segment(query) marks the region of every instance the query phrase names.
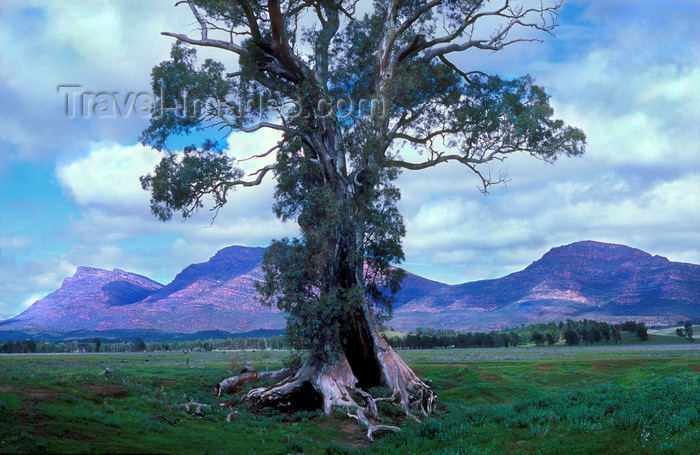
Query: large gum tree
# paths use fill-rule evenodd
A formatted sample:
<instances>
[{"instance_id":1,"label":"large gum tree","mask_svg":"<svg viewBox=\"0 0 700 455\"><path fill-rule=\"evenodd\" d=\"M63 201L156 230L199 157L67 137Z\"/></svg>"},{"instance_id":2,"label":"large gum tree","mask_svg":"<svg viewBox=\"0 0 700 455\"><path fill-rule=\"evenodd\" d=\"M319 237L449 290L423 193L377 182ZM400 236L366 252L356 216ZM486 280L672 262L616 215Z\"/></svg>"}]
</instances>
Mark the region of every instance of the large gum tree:
<instances>
[{"instance_id":1,"label":"large gum tree","mask_svg":"<svg viewBox=\"0 0 700 455\"><path fill-rule=\"evenodd\" d=\"M164 152L164 158L151 174L142 177L142 186L151 192L152 212L164 221L179 211L186 218L205 205L217 212L236 188L258 185L268 178L276 180L274 212L283 220L296 220L301 231L298 238L273 241L263 259L264 281L257 285L261 301L288 312L287 334L295 347L311 352L300 369L273 387L253 389L247 396L265 405L318 406L327 413L339 406L374 429L368 420L380 400L389 400L413 417L432 413L435 395L380 336L376 319L387 311L404 273L397 266L404 258L401 241L406 231L396 204L401 194L393 183L401 171L416 171L455 162L475 177L484 191L501 180L490 176L488 163L522 151L544 161L584 153L585 134L555 118L546 93L527 76L510 80L461 67L453 60L459 53L496 52L510 46L538 40L556 27L561 1L401 0L371 2L316 0L182 0L177 4L192 10L194 33L162 32L175 39L170 60L159 63L152 71L153 90L158 96L151 123L141 136L142 142ZM280 139L271 150L222 150L220 134L249 133L264 129L276 131ZM196 49L204 46L224 51L227 60L197 62ZM239 167L240 159L258 160L260 167L246 175ZM181 143L184 137L206 137L202 142L177 150L170 144ZM229 153L243 154L237 162Z\"/></svg>"}]
</instances>

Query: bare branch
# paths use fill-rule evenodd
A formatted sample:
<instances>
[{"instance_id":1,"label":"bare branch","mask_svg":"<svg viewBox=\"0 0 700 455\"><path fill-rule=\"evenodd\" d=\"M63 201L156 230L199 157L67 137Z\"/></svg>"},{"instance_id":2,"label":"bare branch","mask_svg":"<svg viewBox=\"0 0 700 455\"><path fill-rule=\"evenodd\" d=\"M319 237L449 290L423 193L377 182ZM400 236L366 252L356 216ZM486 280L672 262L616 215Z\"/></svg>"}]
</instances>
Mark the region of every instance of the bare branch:
<instances>
[{"instance_id":1,"label":"bare branch","mask_svg":"<svg viewBox=\"0 0 700 455\"><path fill-rule=\"evenodd\" d=\"M168 32L161 32L161 35L168 36L178 39L178 40L189 44L206 47L210 47L222 49L230 51L240 55L244 55L248 53L244 48L235 44L216 39L195 39L191 38L186 35Z\"/></svg>"},{"instance_id":2,"label":"bare branch","mask_svg":"<svg viewBox=\"0 0 700 455\"><path fill-rule=\"evenodd\" d=\"M237 160L238 162L242 162L247 161L253 159L261 158L265 157L269 155L274 151L282 147L279 143L264 153L256 155L251 156L246 158Z\"/></svg>"},{"instance_id":3,"label":"bare branch","mask_svg":"<svg viewBox=\"0 0 700 455\"><path fill-rule=\"evenodd\" d=\"M488 161L487 159L475 159L460 155L451 154L451 155L438 154L423 162L413 163L401 160L387 160L385 163L385 167L396 167L411 170L421 170L436 166L436 165L450 161L456 161L463 164L472 163L479 164Z\"/></svg>"},{"instance_id":4,"label":"bare branch","mask_svg":"<svg viewBox=\"0 0 700 455\"><path fill-rule=\"evenodd\" d=\"M266 174L271 171L275 169L275 164L270 164L250 174L251 177L257 174L257 178L251 181L239 180L228 182L227 185L232 186L241 186L246 187L257 186L261 184Z\"/></svg>"},{"instance_id":5,"label":"bare branch","mask_svg":"<svg viewBox=\"0 0 700 455\"><path fill-rule=\"evenodd\" d=\"M206 41L208 37L208 29L207 24L199 13L191 0L186 0L193 14L200 25L201 33L201 40Z\"/></svg>"},{"instance_id":6,"label":"bare branch","mask_svg":"<svg viewBox=\"0 0 700 455\"><path fill-rule=\"evenodd\" d=\"M458 74L469 84L473 84L473 81L469 77L470 75L477 74L483 76L488 76L487 74L481 71L475 70L467 72L461 70L443 55L438 55L439 59L445 64Z\"/></svg>"}]
</instances>

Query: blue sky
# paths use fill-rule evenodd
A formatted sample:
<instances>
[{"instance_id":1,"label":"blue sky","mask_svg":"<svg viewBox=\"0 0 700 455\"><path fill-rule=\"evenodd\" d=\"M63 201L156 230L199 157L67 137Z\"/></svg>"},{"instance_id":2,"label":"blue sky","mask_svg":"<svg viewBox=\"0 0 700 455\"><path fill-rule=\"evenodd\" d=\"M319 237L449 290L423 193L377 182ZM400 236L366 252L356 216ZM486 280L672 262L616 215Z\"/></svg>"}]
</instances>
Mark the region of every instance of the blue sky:
<instances>
[{"instance_id":1,"label":"blue sky","mask_svg":"<svg viewBox=\"0 0 700 455\"><path fill-rule=\"evenodd\" d=\"M507 170L511 182L484 197L476 190L477 181L457 165L401 175L402 209L408 229L405 245L407 270L450 283L498 277L522 268L554 246L587 239L627 244L678 261L700 263L700 39L697 33L700 11L697 1L605 0L570 0L564 10L555 37L544 36L542 44L523 44L498 54L474 53L455 59L465 69L481 69L511 77L529 73L548 89L558 116L587 131L587 155L547 165L525 157L512 158L494 171ZM193 28L188 9L170 1L58 2L0 0L0 271L0 319L12 316L55 289L81 265L125 269L168 283L185 265L206 260L222 247L233 244L266 246L270 239L296 233L295 225L279 223L270 212L273 184L238 192L211 227L207 211L186 222L159 223L148 211L148 195L140 189L138 179L159 161L158 154L138 144L137 138L147 121L134 116L112 119L68 118L58 85L75 84L92 91L136 92L149 90L151 67L168 56L172 40L159 34L163 31L189 32ZM252 153L275 141L269 134L228 138L234 154ZM212 51L206 55L226 61L229 57Z\"/></svg>"}]
</instances>

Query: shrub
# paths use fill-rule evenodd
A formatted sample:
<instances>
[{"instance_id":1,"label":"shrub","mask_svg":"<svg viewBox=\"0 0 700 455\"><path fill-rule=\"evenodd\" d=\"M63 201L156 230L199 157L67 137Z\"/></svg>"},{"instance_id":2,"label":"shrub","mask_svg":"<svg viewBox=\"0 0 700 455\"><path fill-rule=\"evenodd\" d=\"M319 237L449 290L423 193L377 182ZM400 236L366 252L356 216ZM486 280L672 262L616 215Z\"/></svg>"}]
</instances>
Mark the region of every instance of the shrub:
<instances>
[{"instance_id":1,"label":"shrub","mask_svg":"<svg viewBox=\"0 0 700 455\"><path fill-rule=\"evenodd\" d=\"M393 417L403 416L405 413L402 407L396 405L396 404L386 401L378 401L377 404L377 408L380 414L384 416Z\"/></svg>"}]
</instances>

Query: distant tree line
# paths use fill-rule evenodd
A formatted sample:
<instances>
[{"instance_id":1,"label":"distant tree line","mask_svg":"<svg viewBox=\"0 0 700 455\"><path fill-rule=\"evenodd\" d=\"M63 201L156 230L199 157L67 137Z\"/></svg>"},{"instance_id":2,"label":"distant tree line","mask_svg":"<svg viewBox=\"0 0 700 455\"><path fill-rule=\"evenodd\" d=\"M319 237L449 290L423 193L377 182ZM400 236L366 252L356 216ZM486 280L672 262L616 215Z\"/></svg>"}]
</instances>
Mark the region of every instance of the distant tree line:
<instances>
[{"instance_id":1,"label":"distant tree line","mask_svg":"<svg viewBox=\"0 0 700 455\"><path fill-rule=\"evenodd\" d=\"M438 330L419 328L403 337L389 337L388 341L394 348L403 349L460 348L481 347L502 347L517 346L533 342L536 346L553 345L564 339L566 345L592 344L602 342L620 342L622 331L633 332L643 341L648 340L647 326L642 322L629 321L622 324L612 324L586 319L579 321L568 319L566 321L534 324L515 329L498 332L459 332L452 330Z\"/></svg>"},{"instance_id":2,"label":"distant tree line","mask_svg":"<svg viewBox=\"0 0 700 455\"><path fill-rule=\"evenodd\" d=\"M534 342L535 346L553 345L563 340L568 346L587 345L602 342L619 342L623 331L634 333L640 340L645 341L649 338L646 325L642 322L628 321L621 324L612 324L586 319L579 321L568 319L566 321L534 324L500 332L458 332L454 330L436 330L428 328L419 328L403 337L387 337L388 342L396 349L468 348L473 347L513 347ZM0 353L69 353L92 352L143 352L238 350L287 350L292 348L284 336L273 337L243 337L220 339L177 341L153 341L145 342L138 336L135 341L117 341L100 339L68 341L36 341L32 340L10 341L0 345ZM686 337L690 343L694 341L692 324L686 323L684 328L675 330L678 336Z\"/></svg>"},{"instance_id":3,"label":"distant tree line","mask_svg":"<svg viewBox=\"0 0 700 455\"><path fill-rule=\"evenodd\" d=\"M145 342L138 336L135 341L122 341L102 340L97 337L93 340L59 341L36 341L32 340L10 341L0 345L0 353L72 353L95 352L129 352L200 351L225 350L286 350L291 348L283 336L276 336L267 338L243 337L220 339L193 340L183 341L153 341Z\"/></svg>"}]
</instances>

